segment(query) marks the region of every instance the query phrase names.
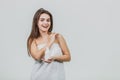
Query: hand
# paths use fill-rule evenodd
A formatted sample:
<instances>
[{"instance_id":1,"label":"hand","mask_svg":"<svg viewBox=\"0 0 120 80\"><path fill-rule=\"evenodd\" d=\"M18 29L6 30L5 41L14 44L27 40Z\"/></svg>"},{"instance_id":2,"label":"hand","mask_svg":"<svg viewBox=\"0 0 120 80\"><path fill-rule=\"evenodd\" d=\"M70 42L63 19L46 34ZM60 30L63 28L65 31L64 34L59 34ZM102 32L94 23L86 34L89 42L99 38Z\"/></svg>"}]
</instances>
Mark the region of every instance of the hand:
<instances>
[{"instance_id":1,"label":"hand","mask_svg":"<svg viewBox=\"0 0 120 80\"><path fill-rule=\"evenodd\" d=\"M56 60L56 57L54 56L50 56L52 57L48 58L48 61L52 61L51 62Z\"/></svg>"},{"instance_id":2,"label":"hand","mask_svg":"<svg viewBox=\"0 0 120 80\"><path fill-rule=\"evenodd\" d=\"M50 58L46 60L43 58L41 60L47 63L51 63L53 60L54 59Z\"/></svg>"},{"instance_id":3,"label":"hand","mask_svg":"<svg viewBox=\"0 0 120 80\"><path fill-rule=\"evenodd\" d=\"M52 33L49 38L50 39L49 43L52 44L53 44L55 40L55 35L56 37L57 33Z\"/></svg>"}]
</instances>

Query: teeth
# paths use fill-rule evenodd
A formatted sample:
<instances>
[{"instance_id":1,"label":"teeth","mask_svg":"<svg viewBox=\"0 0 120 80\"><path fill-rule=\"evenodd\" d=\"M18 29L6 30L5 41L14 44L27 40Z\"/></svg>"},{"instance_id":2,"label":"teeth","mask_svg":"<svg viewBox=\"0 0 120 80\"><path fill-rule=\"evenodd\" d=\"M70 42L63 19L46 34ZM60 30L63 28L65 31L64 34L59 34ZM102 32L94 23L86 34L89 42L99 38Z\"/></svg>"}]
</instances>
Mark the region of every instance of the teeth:
<instances>
[{"instance_id":1,"label":"teeth","mask_svg":"<svg viewBox=\"0 0 120 80\"><path fill-rule=\"evenodd\" d=\"M47 26L42 26L45 28L47 28Z\"/></svg>"}]
</instances>

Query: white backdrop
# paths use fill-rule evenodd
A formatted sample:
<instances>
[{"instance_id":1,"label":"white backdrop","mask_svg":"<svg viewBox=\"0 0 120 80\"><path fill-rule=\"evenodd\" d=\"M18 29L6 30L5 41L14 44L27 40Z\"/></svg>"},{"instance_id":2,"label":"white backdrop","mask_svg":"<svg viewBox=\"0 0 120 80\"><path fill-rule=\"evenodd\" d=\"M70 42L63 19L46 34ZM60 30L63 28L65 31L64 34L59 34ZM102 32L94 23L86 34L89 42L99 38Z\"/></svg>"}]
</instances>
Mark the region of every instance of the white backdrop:
<instances>
[{"instance_id":1,"label":"white backdrop","mask_svg":"<svg viewBox=\"0 0 120 80\"><path fill-rule=\"evenodd\" d=\"M30 75L32 68L34 62L32 58L27 55L26 42L28 36L31 30L32 20L34 13L40 8L44 8L48 10L53 14L54 20L54 32L57 32L62 34L66 40L70 50L72 59L71 62L66 62L65 64L66 76L66 80L120 80L120 4L119 6L120 1L118 0L0 0L0 80L30 80Z\"/></svg>"}]
</instances>

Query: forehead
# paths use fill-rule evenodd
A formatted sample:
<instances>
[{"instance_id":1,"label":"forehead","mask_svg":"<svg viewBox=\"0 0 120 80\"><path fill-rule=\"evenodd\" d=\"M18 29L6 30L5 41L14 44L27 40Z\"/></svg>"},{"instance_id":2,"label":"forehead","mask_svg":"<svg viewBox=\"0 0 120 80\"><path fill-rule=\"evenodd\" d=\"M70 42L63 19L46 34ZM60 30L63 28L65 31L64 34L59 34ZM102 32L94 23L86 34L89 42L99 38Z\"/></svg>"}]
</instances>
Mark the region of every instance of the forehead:
<instances>
[{"instance_id":1,"label":"forehead","mask_svg":"<svg viewBox=\"0 0 120 80\"><path fill-rule=\"evenodd\" d=\"M48 14L44 13L40 15L40 18L50 18L50 16Z\"/></svg>"}]
</instances>

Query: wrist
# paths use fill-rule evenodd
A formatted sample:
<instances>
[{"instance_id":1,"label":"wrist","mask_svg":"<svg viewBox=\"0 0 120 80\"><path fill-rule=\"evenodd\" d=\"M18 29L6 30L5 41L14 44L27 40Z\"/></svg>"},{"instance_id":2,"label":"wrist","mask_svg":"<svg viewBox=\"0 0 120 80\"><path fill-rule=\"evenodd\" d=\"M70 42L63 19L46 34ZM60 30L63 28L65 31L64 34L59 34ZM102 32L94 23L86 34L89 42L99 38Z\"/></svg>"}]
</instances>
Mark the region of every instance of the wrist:
<instances>
[{"instance_id":1,"label":"wrist","mask_svg":"<svg viewBox=\"0 0 120 80\"><path fill-rule=\"evenodd\" d=\"M55 56L51 58L55 61L57 61L57 57Z\"/></svg>"}]
</instances>

